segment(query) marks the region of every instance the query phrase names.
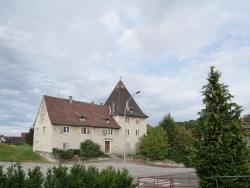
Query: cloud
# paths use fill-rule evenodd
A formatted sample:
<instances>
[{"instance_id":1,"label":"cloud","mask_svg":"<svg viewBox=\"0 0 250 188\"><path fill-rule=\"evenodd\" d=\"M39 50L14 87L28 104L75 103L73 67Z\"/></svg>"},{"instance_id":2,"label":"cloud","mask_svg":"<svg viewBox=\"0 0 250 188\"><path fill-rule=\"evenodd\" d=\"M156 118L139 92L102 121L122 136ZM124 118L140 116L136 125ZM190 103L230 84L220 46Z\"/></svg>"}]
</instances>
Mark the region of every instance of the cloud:
<instances>
[{"instance_id":1,"label":"cloud","mask_svg":"<svg viewBox=\"0 0 250 188\"><path fill-rule=\"evenodd\" d=\"M101 20L104 25L112 32L117 32L119 30L120 26L120 22L119 18L117 14L113 12L108 12L104 15L103 16Z\"/></svg>"},{"instance_id":2,"label":"cloud","mask_svg":"<svg viewBox=\"0 0 250 188\"><path fill-rule=\"evenodd\" d=\"M245 109L244 114L250 113L249 90L247 86L249 78L250 27L248 18L250 13L249 8L249 2L219 1L208 1L204 2L196 1L119 1L78 1L70 2L66 0L54 1L6 1L0 3L0 89L0 114L1 112L0 126L4 128L7 135L18 134L22 131L27 131L33 124L43 95L58 96L60 90L60 97L67 98L71 94L75 100L100 103L105 101L121 77L124 83L131 93L140 89L141 93L135 98L141 108L149 117L148 122L154 126L169 111L176 121L183 121L197 118L197 113L202 107L202 97L200 92L204 84L211 65L222 72L221 82L227 84L231 93L235 96L234 100Z\"/></svg>"}]
</instances>

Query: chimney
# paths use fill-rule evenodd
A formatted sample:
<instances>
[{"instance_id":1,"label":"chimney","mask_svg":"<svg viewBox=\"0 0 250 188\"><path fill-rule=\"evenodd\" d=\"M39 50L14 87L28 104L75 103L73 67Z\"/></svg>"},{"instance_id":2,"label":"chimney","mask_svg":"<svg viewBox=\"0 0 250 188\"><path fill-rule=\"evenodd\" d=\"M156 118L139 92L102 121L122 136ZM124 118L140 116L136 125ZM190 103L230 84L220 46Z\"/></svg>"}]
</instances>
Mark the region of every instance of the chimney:
<instances>
[{"instance_id":1,"label":"chimney","mask_svg":"<svg viewBox=\"0 0 250 188\"><path fill-rule=\"evenodd\" d=\"M103 105L103 103L100 103L100 105Z\"/></svg>"},{"instance_id":2,"label":"chimney","mask_svg":"<svg viewBox=\"0 0 250 188\"><path fill-rule=\"evenodd\" d=\"M94 104L94 101L91 101L91 104Z\"/></svg>"},{"instance_id":3,"label":"chimney","mask_svg":"<svg viewBox=\"0 0 250 188\"><path fill-rule=\"evenodd\" d=\"M26 132L22 132L21 135L22 138L26 138L27 134Z\"/></svg>"},{"instance_id":4,"label":"chimney","mask_svg":"<svg viewBox=\"0 0 250 188\"><path fill-rule=\"evenodd\" d=\"M72 102L72 96L69 96L69 100L71 104Z\"/></svg>"}]
</instances>

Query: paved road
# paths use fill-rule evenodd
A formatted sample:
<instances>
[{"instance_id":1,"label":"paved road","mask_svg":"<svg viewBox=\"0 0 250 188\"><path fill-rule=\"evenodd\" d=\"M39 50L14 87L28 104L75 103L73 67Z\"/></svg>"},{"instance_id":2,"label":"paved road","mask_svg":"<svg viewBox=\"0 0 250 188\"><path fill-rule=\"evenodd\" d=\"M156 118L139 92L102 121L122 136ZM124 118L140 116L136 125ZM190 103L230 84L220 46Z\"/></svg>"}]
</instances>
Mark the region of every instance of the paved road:
<instances>
[{"instance_id":1,"label":"paved road","mask_svg":"<svg viewBox=\"0 0 250 188\"><path fill-rule=\"evenodd\" d=\"M135 178L149 176L162 176L176 174L180 174L194 172L194 169L190 168L175 168L171 167L171 168L160 166L152 165L148 165L137 163L133 163L129 162L125 165L131 175ZM114 168L118 168L122 169L124 166L123 162L118 160L114 160L116 161L95 162L91 162L77 163L80 164L85 165L86 167L90 166L94 166L98 168L100 170L108 167L109 166L113 166ZM29 168L33 169L36 166L40 166L43 173L46 173L48 168L50 168L54 166L58 166L58 164L50 163L21 163L22 167L26 172ZM5 170L13 163L9 162L0 162L0 165L3 165ZM64 163L63 166L66 166L70 168L73 164L70 164Z\"/></svg>"}]
</instances>

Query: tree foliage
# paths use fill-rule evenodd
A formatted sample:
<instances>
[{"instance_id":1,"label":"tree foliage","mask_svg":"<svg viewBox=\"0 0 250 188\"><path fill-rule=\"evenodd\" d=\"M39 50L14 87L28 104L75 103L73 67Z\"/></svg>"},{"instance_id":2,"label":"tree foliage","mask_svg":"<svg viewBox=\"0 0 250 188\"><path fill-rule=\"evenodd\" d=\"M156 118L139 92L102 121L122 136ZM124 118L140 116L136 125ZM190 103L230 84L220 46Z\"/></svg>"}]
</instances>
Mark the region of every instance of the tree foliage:
<instances>
[{"instance_id":1,"label":"tree foliage","mask_svg":"<svg viewBox=\"0 0 250 188\"><path fill-rule=\"evenodd\" d=\"M190 151L191 145L192 147L193 138L191 130L186 129L186 127L184 126L177 126L176 128L175 145L175 155L173 160L176 162L181 162L185 164L185 166L190 166L190 162L189 157L191 152Z\"/></svg>"},{"instance_id":2,"label":"tree foliage","mask_svg":"<svg viewBox=\"0 0 250 188\"><path fill-rule=\"evenodd\" d=\"M159 127L154 127L149 130L148 131L147 135L143 135L140 139L140 142L141 152L151 159L154 160L162 160L166 158L168 151L167 135L163 128Z\"/></svg>"},{"instance_id":3,"label":"tree foliage","mask_svg":"<svg viewBox=\"0 0 250 188\"><path fill-rule=\"evenodd\" d=\"M170 113L167 113L159 123L159 126L163 128L166 132L167 136L167 141L169 145L169 149L168 151L167 158L179 163L181 162L185 164L187 166L189 166L189 153L190 155L189 149L191 145L192 141L192 136L191 131L186 129L184 125L177 125L174 120Z\"/></svg>"},{"instance_id":4,"label":"tree foliage","mask_svg":"<svg viewBox=\"0 0 250 188\"><path fill-rule=\"evenodd\" d=\"M25 140L26 138L26 143L30 145L33 145L34 131L34 127L32 127L29 129L29 133L27 133L26 137Z\"/></svg>"},{"instance_id":5,"label":"tree foliage","mask_svg":"<svg viewBox=\"0 0 250 188\"><path fill-rule=\"evenodd\" d=\"M202 95L204 96L203 103L206 107L199 112L200 116L198 120L199 124L195 129L194 133L195 137L193 148L192 162L200 179L199 183L201 187L216 187L215 180L213 177L220 176L232 176L249 175L249 152L247 146L240 116L242 111L242 108L232 101L233 96L229 93L228 86L218 82L222 74L218 71L215 71L213 66L211 69L207 79L208 83L202 87ZM250 187L249 178L227 178L221 179L218 179L219 187Z\"/></svg>"},{"instance_id":6,"label":"tree foliage","mask_svg":"<svg viewBox=\"0 0 250 188\"><path fill-rule=\"evenodd\" d=\"M159 126L163 128L166 132L167 136L167 141L169 145L169 147L168 158L171 159L176 158L173 156L175 156L174 154L176 150L175 138L176 134L176 125L174 120L170 113L167 113L159 123Z\"/></svg>"},{"instance_id":7,"label":"tree foliage","mask_svg":"<svg viewBox=\"0 0 250 188\"><path fill-rule=\"evenodd\" d=\"M197 120L188 120L190 121L179 122L175 122L177 126L185 126L185 128L189 130L190 128L191 130L194 129L197 125Z\"/></svg>"}]
</instances>

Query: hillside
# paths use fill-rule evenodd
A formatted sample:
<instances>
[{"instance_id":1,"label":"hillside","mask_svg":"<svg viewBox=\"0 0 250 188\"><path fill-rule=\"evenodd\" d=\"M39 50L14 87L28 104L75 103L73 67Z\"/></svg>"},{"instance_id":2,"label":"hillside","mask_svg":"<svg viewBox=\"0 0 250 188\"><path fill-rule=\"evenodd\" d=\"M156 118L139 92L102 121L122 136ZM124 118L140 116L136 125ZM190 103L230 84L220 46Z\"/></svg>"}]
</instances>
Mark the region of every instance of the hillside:
<instances>
[{"instance_id":1,"label":"hillside","mask_svg":"<svg viewBox=\"0 0 250 188\"><path fill-rule=\"evenodd\" d=\"M44 159L37 154L33 152L32 147L33 146L27 145L11 145L0 143L0 161L5 162L45 162L45 159Z\"/></svg>"}]
</instances>

